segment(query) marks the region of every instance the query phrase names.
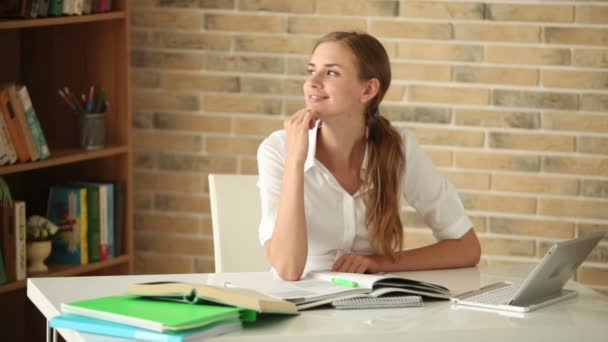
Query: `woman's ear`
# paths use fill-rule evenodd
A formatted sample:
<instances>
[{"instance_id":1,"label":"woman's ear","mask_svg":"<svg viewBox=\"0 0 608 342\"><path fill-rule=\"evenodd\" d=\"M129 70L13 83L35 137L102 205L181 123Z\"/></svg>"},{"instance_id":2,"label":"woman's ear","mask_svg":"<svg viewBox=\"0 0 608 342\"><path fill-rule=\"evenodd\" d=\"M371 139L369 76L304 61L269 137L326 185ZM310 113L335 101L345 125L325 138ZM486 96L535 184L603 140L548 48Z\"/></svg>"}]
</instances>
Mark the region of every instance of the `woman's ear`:
<instances>
[{"instance_id":1,"label":"woman's ear","mask_svg":"<svg viewBox=\"0 0 608 342\"><path fill-rule=\"evenodd\" d=\"M367 81L360 97L361 103L365 103L372 99L378 94L380 87L380 83L378 79L376 78L372 78Z\"/></svg>"}]
</instances>

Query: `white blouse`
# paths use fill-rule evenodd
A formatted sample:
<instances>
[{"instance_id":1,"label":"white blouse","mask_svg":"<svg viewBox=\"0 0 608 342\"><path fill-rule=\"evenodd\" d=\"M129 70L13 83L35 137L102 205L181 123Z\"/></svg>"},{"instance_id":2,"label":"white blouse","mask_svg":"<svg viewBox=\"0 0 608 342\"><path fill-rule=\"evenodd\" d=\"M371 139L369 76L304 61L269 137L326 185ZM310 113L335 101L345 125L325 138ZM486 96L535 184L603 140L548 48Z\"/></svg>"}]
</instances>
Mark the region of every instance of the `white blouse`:
<instances>
[{"instance_id":1,"label":"white blouse","mask_svg":"<svg viewBox=\"0 0 608 342\"><path fill-rule=\"evenodd\" d=\"M366 190L361 188L352 196L343 188L327 168L315 158L317 132L319 123L309 133L309 148L304 167L304 201L308 243L308 256L305 272L316 270L329 270L336 259L345 253L374 254L365 224L365 207L363 196ZM473 225L466 214L458 193L435 166L424 151L418 144L413 133L406 130L400 130L404 145L405 161L406 165L402 179L402 194L410 205L417 210L438 240L461 238ZM260 144L257 154L259 178L257 185L260 191L262 212L259 233L260 244L264 245L272 236L278 212L283 174L286 157L286 130L274 132ZM361 173L363 178L368 159L366 147Z\"/></svg>"}]
</instances>

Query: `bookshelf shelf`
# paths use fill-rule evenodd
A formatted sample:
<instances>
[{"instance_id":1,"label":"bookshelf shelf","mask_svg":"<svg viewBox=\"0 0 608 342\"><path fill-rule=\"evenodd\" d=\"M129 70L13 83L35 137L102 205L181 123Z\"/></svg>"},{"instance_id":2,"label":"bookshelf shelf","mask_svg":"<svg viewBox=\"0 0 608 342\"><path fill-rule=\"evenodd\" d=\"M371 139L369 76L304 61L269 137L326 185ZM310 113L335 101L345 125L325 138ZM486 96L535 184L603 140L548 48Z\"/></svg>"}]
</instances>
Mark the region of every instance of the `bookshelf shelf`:
<instances>
[{"instance_id":1,"label":"bookshelf shelf","mask_svg":"<svg viewBox=\"0 0 608 342\"><path fill-rule=\"evenodd\" d=\"M33 274L27 277L61 277L81 275L128 263L130 258L127 254L104 261L84 265L48 264L49 270L48 272ZM25 288L28 280L23 280L21 281L13 282L6 284L0 286L0 294L6 293Z\"/></svg>"},{"instance_id":2,"label":"bookshelf shelf","mask_svg":"<svg viewBox=\"0 0 608 342\"><path fill-rule=\"evenodd\" d=\"M96 14L62 17L41 18L31 19L4 19L0 20L0 29L16 29L36 27L62 25L93 22L98 21L102 21L123 19L127 16L124 11L115 11L115 12Z\"/></svg>"}]
</instances>

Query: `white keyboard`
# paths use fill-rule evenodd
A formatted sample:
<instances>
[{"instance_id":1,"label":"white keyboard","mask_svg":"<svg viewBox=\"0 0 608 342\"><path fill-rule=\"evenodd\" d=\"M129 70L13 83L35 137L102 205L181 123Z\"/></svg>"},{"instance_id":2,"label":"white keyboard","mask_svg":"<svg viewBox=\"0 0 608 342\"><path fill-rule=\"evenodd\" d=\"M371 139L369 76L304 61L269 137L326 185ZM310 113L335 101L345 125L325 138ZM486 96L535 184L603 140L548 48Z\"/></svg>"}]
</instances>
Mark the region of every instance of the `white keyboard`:
<instances>
[{"instance_id":1,"label":"white keyboard","mask_svg":"<svg viewBox=\"0 0 608 342\"><path fill-rule=\"evenodd\" d=\"M520 288L521 284L514 283L495 289L489 290L485 292L466 298L466 301L471 302L475 302L485 304L499 305L504 304L508 304L512 299L519 288Z\"/></svg>"}]
</instances>

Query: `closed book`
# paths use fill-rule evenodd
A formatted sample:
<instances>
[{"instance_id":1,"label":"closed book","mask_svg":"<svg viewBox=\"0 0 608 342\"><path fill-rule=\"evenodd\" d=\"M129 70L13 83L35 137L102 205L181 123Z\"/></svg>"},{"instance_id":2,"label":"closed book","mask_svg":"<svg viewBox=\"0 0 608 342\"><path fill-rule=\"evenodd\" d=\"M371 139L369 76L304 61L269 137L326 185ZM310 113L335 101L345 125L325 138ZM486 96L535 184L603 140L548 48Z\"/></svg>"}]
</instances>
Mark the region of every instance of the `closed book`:
<instances>
[{"instance_id":1,"label":"closed book","mask_svg":"<svg viewBox=\"0 0 608 342\"><path fill-rule=\"evenodd\" d=\"M37 17L38 13L38 9L39 5L38 0L4 0L0 2L0 17L12 17L33 18Z\"/></svg>"},{"instance_id":2,"label":"closed book","mask_svg":"<svg viewBox=\"0 0 608 342\"><path fill-rule=\"evenodd\" d=\"M60 304L63 313L75 314L133 326L159 332L172 331L182 331L202 327L221 322L231 323L240 318L241 310L237 308L223 306L203 305L193 305L176 302L151 300L132 296L126 295L122 296L109 296L95 298Z\"/></svg>"},{"instance_id":3,"label":"closed book","mask_svg":"<svg viewBox=\"0 0 608 342\"><path fill-rule=\"evenodd\" d=\"M49 6L48 15L51 16L61 16L63 13L63 4L64 0L49 0Z\"/></svg>"},{"instance_id":4,"label":"closed book","mask_svg":"<svg viewBox=\"0 0 608 342\"><path fill-rule=\"evenodd\" d=\"M17 92L23 106L27 122L32 133L33 139L41 160L47 159L50 155L50 151L43 132L38 119L28 91L26 86L17 86Z\"/></svg>"},{"instance_id":5,"label":"closed book","mask_svg":"<svg viewBox=\"0 0 608 342\"><path fill-rule=\"evenodd\" d=\"M41 17L46 17L48 16L49 6L49 0L39 0L38 16Z\"/></svg>"},{"instance_id":6,"label":"closed book","mask_svg":"<svg viewBox=\"0 0 608 342\"><path fill-rule=\"evenodd\" d=\"M134 326L72 314L62 314L51 319L50 326L54 328L64 328L74 330L80 332L131 339L140 341L159 342L169 342L198 341L215 336L221 335L235 331L241 330L242 324L238 319L209 325L202 328L198 328L181 332L167 332L163 333L140 328Z\"/></svg>"},{"instance_id":7,"label":"closed book","mask_svg":"<svg viewBox=\"0 0 608 342\"><path fill-rule=\"evenodd\" d=\"M0 285L3 284L7 283L8 280L7 279L5 268L4 258L3 257L2 244L0 244Z\"/></svg>"},{"instance_id":8,"label":"closed book","mask_svg":"<svg viewBox=\"0 0 608 342\"><path fill-rule=\"evenodd\" d=\"M57 263L72 264L88 264L88 240L87 233L88 229L87 200L87 191L85 187L66 185L61 186L52 186L50 190L47 208L47 217L59 227L59 230L53 239L51 256L50 254L50 260Z\"/></svg>"},{"instance_id":9,"label":"closed book","mask_svg":"<svg viewBox=\"0 0 608 342\"><path fill-rule=\"evenodd\" d=\"M26 203L23 201L13 201L14 212L15 238L14 242L15 246L15 263L16 281L25 280L27 277L26 238Z\"/></svg>"},{"instance_id":10,"label":"closed book","mask_svg":"<svg viewBox=\"0 0 608 342\"><path fill-rule=\"evenodd\" d=\"M102 216L102 201L105 208L107 198L101 198L101 186L93 183L77 183L77 185L86 187L87 191L87 199L86 203L87 207L87 218L88 224L87 231L88 253L89 262L94 262L102 260L102 256L101 247L101 234L100 230L102 223L101 214Z\"/></svg>"},{"instance_id":11,"label":"closed book","mask_svg":"<svg viewBox=\"0 0 608 342\"><path fill-rule=\"evenodd\" d=\"M73 1L72 12L73 14L78 15L82 15L83 13L83 0L71 0Z\"/></svg>"},{"instance_id":12,"label":"closed book","mask_svg":"<svg viewBox=\"0 0 608 342\"><path fill-rule=\"evenodd\" d=\"M32 131L30 127L26 118L25 111L23 104L17 93L17 86L11 83L7 88L9 99L20 127L22 131L25 142L30 159L30 160L35 161L40 159L40 155L36 146L33 135Z\"/></svg>"},{"instance_id":13,"label":"closed book","mask_svg":"<svg viewBox=\"0 0 608 342\"><path fill-rule=\"evenodd\" d=\"M3 139L1 133L0 136L0 165L4 165L9 163L9 160L8 147L5 140Z\"/></svg>"},{"instance_id":14,"label":"closed book","mask_svg":"<svg viewBox=\"0 0 608 342\"><path fill-rule=\"evenodd\" d=\"M107 227L107 232L104 234L104 226L103 223L101 229L102 233L102 261L105 253L106 260L112 258L116 256L115 239L116 236L115 231L115 197L114 184L109 183L105 184L107 189L107 221L106 219Z\"/></svg>"},{"instance_id":15,"label":"closed book","mask_svg":"<svg viewBox=\"0 0 608 342\"><path fill-rule=\"evenodd\" d=\"M0 208L0 218L2 245L6 277L8 282L16 281L16 247L15 243L16 239L15 226L15 219L14 217L15 213L13 205L2 205Z\"/></svg>"},{"instance_id":16,"label":"closed book","mask_svg":"<svg viewBox=\"0 0 608 342\"><path fill-rule=\"evenodd\" d=\"M114 184L114 217L113 234L114 238L110 242L113 246L112 250L114 255L119 255L125 252L125 247L124 245L126 220L129 219L125 216L127 203L126 198L126 184L122 181L116 181Z\"/></svg>"},{"instance_id":17,"label":"closed book","mask_svg":"<svg viewBox=\"0 0 608 342\"><path fill-rule=\"evenodd\" d=\"M92 11L92 0L83 0L83 14L90 14Z\"/></svg>"},{"instance_id":18,"label":"closed book","mask_svg":"<svg viewBox=\"0 0 608 342\"><path fill-rule=\"evenodd\" d=\"M15 163L17 159L17 155L14 147L11 140L10 133L6 125L2 108L0 105L0 138L5 147L7 155L7 162L10 164Z\"/></svg>"},{"instance_id":19,"label":"closed book","mask_svg":"<svg viewBox=\"0 0 608 342\"><path fill-rule=\"evenodd\" d=\"M9 97L7 89L0 89L0 110L7 128L9 132L11 141L17 155L17 159L21 162L29 161L29 155L25 140L25 138L20 125L17 119L16 114L9 100Z\"/></svg>"}]
</instances>

